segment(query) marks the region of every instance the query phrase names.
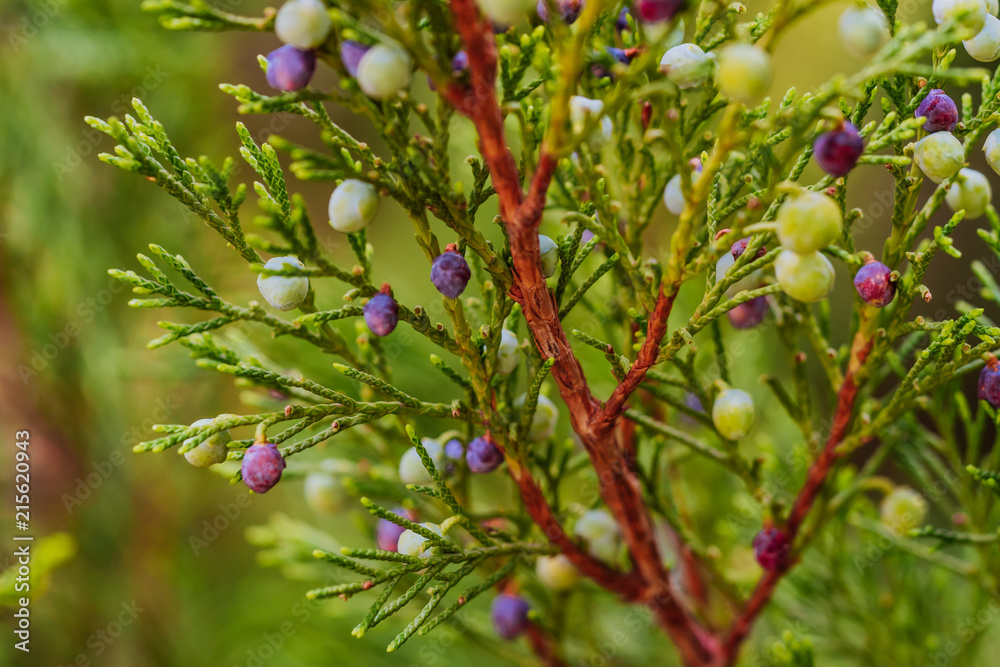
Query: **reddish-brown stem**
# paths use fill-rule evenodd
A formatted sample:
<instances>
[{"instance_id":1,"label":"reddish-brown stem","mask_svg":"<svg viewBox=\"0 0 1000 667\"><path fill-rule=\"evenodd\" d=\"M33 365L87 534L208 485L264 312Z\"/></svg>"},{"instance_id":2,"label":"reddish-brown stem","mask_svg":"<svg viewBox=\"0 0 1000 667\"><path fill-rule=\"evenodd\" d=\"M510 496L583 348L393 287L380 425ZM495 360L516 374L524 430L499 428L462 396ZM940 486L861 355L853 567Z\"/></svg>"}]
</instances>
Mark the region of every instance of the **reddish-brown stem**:
<instances>
[{"instance_id":1,"label":"reddish-brown stem","mask_svg":"<svg viewBox=\"0 0 1000 667\"><path fill-rule=\"evenodd\" d=\"M563 660L556 650L553 640L546 631L531 621L525 629L525 634L530 645L540 664L546 667L565 667L567 663Z\"/></svg>"}]
</instances>

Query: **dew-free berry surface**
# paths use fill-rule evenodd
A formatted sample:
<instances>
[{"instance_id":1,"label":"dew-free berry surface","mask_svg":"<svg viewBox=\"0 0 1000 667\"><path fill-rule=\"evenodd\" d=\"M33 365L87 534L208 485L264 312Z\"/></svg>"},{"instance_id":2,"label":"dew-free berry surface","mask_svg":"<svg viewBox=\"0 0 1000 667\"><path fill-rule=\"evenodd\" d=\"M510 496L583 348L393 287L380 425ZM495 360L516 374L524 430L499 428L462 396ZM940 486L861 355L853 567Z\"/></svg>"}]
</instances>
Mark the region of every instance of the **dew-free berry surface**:
<instances>
[{"instance_id":1,"label":"dew-free berry surface","mask_svg":"<svg viewBox=\"0 0 1000 667\"><path fill-rule=\"evenodd\" d=\"M399 309L398 304L394 298L388 294L381 292L373 296L363 307L364 318L367 325L372 332L379 336L387 336L397 327Z\"/></svg>"},{"instance_id":2,"label":"dew-free berry surface","mask_svg":"<svg viewBox=\"0 0 1000 667\"><path fill-rule=\"evenodd\" d=\"M266 493L278 483L286 466L285 460L274 443L257 443L247 449L242 460L241 471L243 481L253 491L260 494Z\"/></svg>"},{"instance_id":3,"label":"dew-free berry surface","mask_svg":"<svg viewBox=\"0 0 1000 667\"><path fill-rule=\"evenodd\" d=\"M431 281L440 293L449 298L456 298L463 293L471 277L471 270L465 258L455 250L448 250L434 259L431 269Z\"/></svg>"},{"instance_id":4,"label":"dew-free berry surface","mask_svg":"<svg viewBox=\"0 0 1000 667\"><path fill-rule=\"evenodd\" d=\"M477 473L488 473L493 471L503 462L504 458L502 453L490 439L481 436L474 439L470 442L466 451L466 461L470 471Z\"/></svg>"},{"instance_id":5,"label":"dew-free berry surface","mask_svg":"<svg viewBox=\"0 0 1000 667\"><path fill-rule=\"evenodd\" d=\"M882 263L874 260L862 266L857 273L854 279L854 285L860 297L870 305L881 308L892 302L896 293L896 287L891 278L892 270Z\"/></svg>"},{"instance_id":6,"label":"dew-free berry surface","mask_svg":"<svg viewBox=\"0 0 1000 667\"><path fill-rule=\"evenodd\" d=\"M268 54L266 77L269 84L274 88L288 92L300 90L308 84L315 70L316 64L315 52L311 50L303 50L291 45L285 45Z\"/></svg>"},{"instance_id":7,"label":"dew-free berry surface","mask_svg":"<svg viewBox=\"0 0 1000 667\"><path fill-rule=\"evenodd\" d=\"M759 565L766 570L774 570L784 566L787 562L791 546L786 534L775 528L768 528L760 531L753 541L753 548L755 557Z\"/></svg>"},{"instance_id":8,"label":"dew-free berry surface","mask_svg":"<svg viewBox=\"0 0 1000 667\"><path fill-rule=\"evenodd\" d=\"M918 106L914 116L927 118L922 128L929 133L943 131L952 132L958 121L958 110L954 101L941 89L932 89Z\"/></svg>"},{"instance_id":9,"label":"dew-free berry surface","mask_svg":"<svg viewBox=\"0 0 1000 667\"><path fill-rule=\"evenodd\" d=\"M518 636L526 627L528 623L528 614L530 610L530 606L527 601L518 596L507 594L500 594L494 600L491 606L491 619L498 634L505 639L512 639Z\"/></svg>"},{"instance_id":10,"label":"dew-free berry surface","mask_svg":"<svg viewBox=\"0 0 1000 667\"><path fill-rule=\"evenodd\" d=\"M814 143L814 155L821 168L829 174L835 177L843 177L853 169L864 150L864 142L857 129L852 123L845 121L842 126L819 136Z\"/></svg>"}]
</instances>

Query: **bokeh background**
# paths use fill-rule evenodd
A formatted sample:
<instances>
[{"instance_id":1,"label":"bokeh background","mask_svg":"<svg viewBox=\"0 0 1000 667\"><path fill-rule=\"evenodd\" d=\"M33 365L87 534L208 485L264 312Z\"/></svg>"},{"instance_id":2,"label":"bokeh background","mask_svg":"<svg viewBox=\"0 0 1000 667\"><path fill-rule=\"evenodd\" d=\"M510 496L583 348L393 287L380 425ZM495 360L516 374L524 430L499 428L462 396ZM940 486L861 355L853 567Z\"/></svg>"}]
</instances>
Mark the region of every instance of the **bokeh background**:
<instances>
[{"instance_id":1,"label":"bokeh background","mask_svg":"<svg viewBox=\"0 0 1000 667\"><path fill-rule=\"evenodd\" d=\"M278 46L274 35L169 33L140 10L138 0L2 0L0 8L0 430L3 470L10 471L15 430L31 430L32 530L37 539L35 571L53 570L33 583L31 656L16 653L7 633L0 643L0 664L59 665L313 665L346 660L360 665L521 664L527 653L486 641L476 633L486 627L483 606L471 610L472 630L444 629L423 647L411 646L390 659L383 650L391 634L378 631L358 640L348 636L365 602L304 604L303 592L317 584L316 572L269 567L268 553L247 542L252 527L273 520L312 523L349 541L364 534L362 514L353 508L334 518L318 516L303 503L299 485L282 485L265 497L252 497L210 472L191 468L178 456L131 453L133 444L153 436L152 423L187 423L223 412L240 412L240 394L227 377L198 370L179 346L147 352L145 343L163 332L154 325L164 314L127 308L130 292L106 274L109 267L137 269L135 254L154 242L181 253L233 301L255 298L254 275L195 217L151 184L98 162L97 153L112 148L109 140L84 124L83 116L123 116L133 95L143 99L186 155L237 156L236 104L217 88L221 81L265 87L255 56ZM806 88L859 66L844 54L831 27L846 3L825 7L790 33L778 49L775 89ZM866 642L871 649L824 653L820 665L932 663L935 648L956 633L960 616L924 620L920 613L944 609L913 603L900 634ZM423 258L411 243L410 225L396 206L385 206L373 235L383 273L406 293L405 277L427 271ZM942 257L933 290L943 308L963 297L951 295L969 281L963 265L988 253L968 226L959 243L972 249L962 261ZM857 235L858 247L880 247L885 231L881 214L892 188L888 177L869 167L871 189L851 195L876 223ZM6 472L0 482L0 565L10 565L11 480ZM739 377L756 378L766 369L773 341L757 336L737 369ZM291 118L243 119L260 138L273 130L307 141L311 131ZM980 664L997 640L991 618L975 636L981 652L964 654L951 664ZM844 608L862 621L826 631L865 647L864 614ZM295 183L320 220L329 186ZM886 613L886 599L873 590L855 592L857 605L876 616ZM602 664L629 664L647 651L626 645ZM339 110L338 122L371 141L370 128ZM834 308L846 312L853 291L842 275ZM227 4L240 13L257 14L267 3L249 0ZM599 356L588 370L602 392L609 386ZM776 621L760 626L764 639L799 626ZM598 634L614 632L621 620L618 609L606 614ZM898 635L912 643L901 662L890 657ZM929 14L928 7L915 2L902 8L909 21ZM900 561L899 576L935 576ZM764 420L777 440L790 426ZM663 211L657 242L664 243L670 224ZM959 610L969 591L955 584ZM464 131L466 152L472 152L471 131ZM331 248L344 243L325 235ZM660 642L650 633L647 650Z\"/></svg>"}]
</instances>

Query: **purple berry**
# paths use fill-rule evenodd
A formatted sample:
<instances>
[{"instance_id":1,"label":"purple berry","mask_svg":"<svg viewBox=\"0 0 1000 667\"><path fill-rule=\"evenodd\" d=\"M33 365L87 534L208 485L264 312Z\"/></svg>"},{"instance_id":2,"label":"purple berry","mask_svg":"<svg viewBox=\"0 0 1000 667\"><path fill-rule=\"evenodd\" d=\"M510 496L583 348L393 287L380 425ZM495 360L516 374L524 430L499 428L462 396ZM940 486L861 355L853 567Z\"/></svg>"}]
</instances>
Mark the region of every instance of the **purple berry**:
<instances>
[{"instance_id":1,"label":"purple berry","mask_svg":"<svg viewBox=\"0 0 1000 667\"><path fill-rule=\"evenodd\" d=\"M459 51L452 59L451 64L453 72L458 73L465 71L469 65L469 61L467 53L464 51Z\"/></svg>"},{"instance_id":2,"label":"purple berry","mask_svg":"<svg viewBox=\"0 0 1000 667\"><path fill-rule=\"evenodd\" d=\"M630 16L630 12L627 6L621 10L617 18L615 26L617 31L621 32L629 29L628 17Z\"/></svg>"},{"instance_id":3,"label":"purple berry","mask_svg":"<svg viewBox=\"0 0 1000 667\"><path fill-rule=\"evenodd\" d=\"M768 298L766 295L756 297L747 302L743 303L728 311L727 316L732 326L737 329L747 329L755 327L765 319L770 310Z\"/></svg>"},{"instance_id":4,"label":"purple berry","mask_svg":"<svg viewBox=\"0 0 1000 667\"><path fill-rule=\"evenodd\" d=\"M978 395L979 399L988 401L995 408L1000 408L1000 364L995 357L991 357L981 372L978 381Z\"/></svg>"},{"instance_id":5,"label":"purple berry","mask_svg":"<svg viewBox=\"0 0 1000 667\"><path fill-rule=\"evenodd\" d=\"M683 8L684 0L638 0L636 3L636 8L639 18L643 21L649 23L655 23L669 20Z\"/></svg>"},{"instance_id":6,"label":"purple berry","mask_svg":"<svg viewBox=\"0 0 1000 667\"><path fill-rule=\"evenodd\" d=\"M398 304L393 297L384 292L379 292L368 301L363 308L364 319L370 330L378 336L387 336L396 328L398 321Z\"/></svg>"},{"instance_id":7,"label":"purple berry","mask_svg":"<svg viewBox=\"0 0 1000 667\"><path fill-rule=\"evenodd\" d=\"M952 132L958 123L958 110L954 101L940 89L932 89L919 105L915 113L915 117L923 117L927 119L922 128L929 133L943 131Z\"/></svg>"},{"instance_id":8,"label":"purple berry","mask_svg":"<svg viewBox=\"0 0 1000 667\"><path fill-rule=\"evenodd\" d=\"M496 597L491 606L491 618L498 634L505 639L512 639L519 635L526 627L528 623L529 604L521 597L508 594L501 594Z\"/></svg>"},{"instance_id":9,"label":"purple berry","mask_svg":"<svg viewBox=\"0 0 1000 667\"><path fill-rule=\"evenodd\" d=\"M779 529L771 528L761 530L753 541L753 548L755 557L761 567L766 570L774 570L785 566L791 546L790 541Z\"/></svg>"},{"instance_id":10,"label":"purple berry","mask_svg":"<svg viewBox=\"0 0 1000 667\"><path fill-rule=\"evenodd\" d=\"M311 50L301 50L291 45L285 45L268 54L266 75L267 83L276 89L291 92L302 89L308 84L315 70L316 63L315 52Z\"/></svg>"},{"instance_id":11,"label":"purple berry","mask_svg":"<svg viewBox=\"0 0 1000 667\"><path fill-rule=\"evenodd\" d=\"M751 237L745 237L735 242L731 247L731 253L734 260L737 260L746 250L751 240ZM758 259L764 256L767 252L765 247L761 247L757 252L754 259Z\"/></svg>"},{"instance_id":12,"label":"purple berry","mask_svg":"<svg viewBox=\"0 0 1000 667\"><path fill-rule=\"evenodd\" d=\"M468 264L463 256L455 250L453 244L449 244L445 252L433 260L431 271L431 280L440 293L449 298L457 298L465 289L471 277L471 271Z\"/></svg>"},{"instance_id":13,"label":"purple berry","mask_svg":"<svg viewBox=\"0 0 1000 667\"><path fill-rule=\"evenodd\" d=\"M460 460L464 457L465 448L462 442L456 438L452 438L444 445L444 453L447 458L455 461Z\"/></svg>"},{"instance_id":14,"label":"purple berry","mask_svg":"<svg viewBox=\"0 0 1000 667\"><path fill-rule=\"evenodd\" d=\"M386 519L380 519L377 526L376 533L377 545L379 549L392 552L397 552L397 548L399 537L406 529ZM416 514L410 510L401 507L393 508L393 513L412 521L416 521Z\"/></svg>"},{"instance_id":15,"label":"purple berry","mask_svg":"<svg viewBox=\"0 0 1000 667\"><path fill-rule=\"evenodd\" d=\"M287 463L274 443L257 443L248 448L244 454L241 468L242 478L245 484L253 491L260 494L265 493L277 484Z\"/></svg>"},{"instance_id":16,"label":"purple berry","mask_svg":"<svg viewBox=\"0 0 1000 667\"><path fill-rule=\"evenodd\" d=\"M638 54L638 49L633 48L629 49L621 49L613 47L606 47L606 52L617 62L626 65L630 64Z\"/></svg>"},{"instance_id":17,"label":"purple berry","mask_svg":"<svg viewBox=\"0 0 1000 667\"><path fill-rule=\"evenodd\" d=\"M371 48L358 42L350 40L346 40L341 43L339 50L342 63L348 74L352 77L356 78L359 64L363 56Z\"/></svg>"},{"instance_id":18,"label":"purple berry","mask_svg":"<svg viewBox=\"0 0 1000 667\"><path fill-rule=\"evenodd\" d=\"M841 128L828 132L820 136L815 140L813 148L817 162L824 171L835 177L845 176L856 164L864 149L864 143L855 126L849 122L844 122Z\"/></svg>"},{"instance_id":19,"label":"purple berry","mask_svg":"<svg viewBox=\"0 0 1000 667\"><path fill-rule=\"evenodd\" d=\"M563 22L568 25L574 23L578 18L584 6L584 0L555 0L555 4ZM538 0L536 7L538 15L544 23L549 23L548 9L545 0Z\"/></svg>"},{"instance_id":20,"label":"purple berry","mask_svg":"<svg viewBox=\"0 0 1000 667\"><path fill-rule=\"evenodd\" d=\"M470 442L466 453L466 461L470 470L475 473L488 473L493 471L503 462L504 458L503 454L490 440L485 437L477 437Z\"/></svg>"},{"instance_id":21,"label":"purple berry","mask_svg":"<svg viewBox=\"0 0 1000 667\"><path fill-rule=\"evenodd\" d=\"M885 265L875 260L871 260L861 267L854 278L854 285L860 297L868 304L880 308L885 306L893 301L897 289L891 278L891 270Z\"/></svg>"}]
</instances>

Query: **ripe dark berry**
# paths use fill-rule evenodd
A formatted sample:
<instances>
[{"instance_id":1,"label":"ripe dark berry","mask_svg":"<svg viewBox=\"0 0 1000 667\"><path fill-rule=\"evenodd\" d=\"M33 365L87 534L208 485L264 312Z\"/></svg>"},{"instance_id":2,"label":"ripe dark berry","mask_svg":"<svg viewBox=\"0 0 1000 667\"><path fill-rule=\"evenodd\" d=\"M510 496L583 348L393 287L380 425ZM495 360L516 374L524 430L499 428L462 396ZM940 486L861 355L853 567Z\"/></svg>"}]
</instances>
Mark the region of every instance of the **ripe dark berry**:
<instances>
[{"instance_id":1,"label":"ripe dark berry","mask_svg":"<svg viewBox=\"0 0 1000 667\"><path fill-rule=\"evenodd\" d=\"M896 287L891 278L891 271L886 265L872 259L860 268L854 279L854 285L859 295L867 304L881 308L891 303L895 296Z\"/></svg>"},{"instance_id":2,"label":"ripe dark berry","mask_svg":"<svg viewBox=\"0 0 1000 667\"><path fill-rule=\"evenodd\" d=\"M568 25L574 23L578 18L584 6L584 0L555 0L555 5L563 22ZM546 23L549 23L548 8L546 4L546 0L538 0L537 5L537 12L542 21Z\"/></svg>"},{"instance_id":3,"label":"ripe dark berry","mask_svg":"<svg viewBox=\"0 0 1000 667\"><path fill-rule=\"evenodd\" d=\"M621 49L613 47L606 47L606 52L617 62L626 65L630 64L634 58L638 55L638 49Z\"/></svg>"},{"instance_id":4,"label":"ripe dark berry","mask_svg":"<svg viewBox=\"0 0 1000 667\"><path fill-rule=\"evenodd\" d=\"M378 336L386 336L394 330L398 322L398 304L392 296L385 292L379 292L368 301L363 308L364 319L370 330Z\"/></svg>"},{"instance_id":5,"label":"ripe dark berry","mask_svg":"<svg viewBox=\"0 0 1000 667\"><path fill-rule=\"evenodd\" d=\"M661 22L669 20L683 8L684 0L638 0L636 3L636 8L639 18L643 21L649 23Z\"/></svg>"},{"instance_id":6,"label":"ripe dark berry","mask_svg":"<svg viewBox=\"0 0 1000 667\"><path fill-rule=\"evenodd\" d=\"M845 176L856 164L864 149L864 143L855 126L849 122L844 122L841 128L825 133L816 139L813 146L816 159L821 168L829 174L835 177Z\"/></svg>"},{"instance_id":7,"label":"ripe dark berry","mask_svg":"<svg viewBox=\"0 0 1000 667\"><path fill-rule=\"evenodd\" d=\"M628 30L629 26L628 22L628 18L630 15L629 9L625 6L620 12L615 25L617 31L620 32Z\"/></svg>"},{"instance_id":8,"label":"ripe dark berry","mask_svg":"<svg viewBox=\"0 0 1000 667\"><path fill-rule=\"evenodd\" d=\"M958 123L958 110L955 102L941 89L932 89L922 101L915 111L915 117L923 117L927 118L922 128L929 133L943 131L952 132Z\"/></svg>"},{"instance_id":9,"label":"ripe dark berry","mask_svg":"<svg viewBox=\"0 0 1000 667\"><path fill-rule=\"evenodd\" d=\"M386 551L397 552L399 538L406 529L386 519L380 519L377 526L376 533L377 545L379 549ZM398 507L392 510L397 515L408 519L412 521L416 521L416 514L410 510L400 507Z\"/></svg>"},{"instance_id":10,"label":"ripe dark berry","mask_svg":"<svg viewBox=\"0 0 1000 667\"><path fill-rule=\"evenodd\" d=\"M745 237L732 244L731 249L731 253L734 260L737 260L746 250L751 240L751 237ZM757 252L754 259L758 259L764 256L767 252L765 247L761 247Z\"/></svg>"},{"instance_id":11,"label":"ripe dark berry","mask_svg":"<svg viewBox=\"0 0 1000 667\"><path fill-rule=\"evenodd\" d=\"M459 51L452 59L451 64L453 72L457 73L465 71L468 67L469 63L468 54L464 51Z\"/></svg>"},{"instance_id":12,"label":"ripe dark berry","mask_svg":"<svg viewBox=\"0 0 1000 667\"><path fill-rule=\"evenodd\" d=\"M244 483L253 491L261 494L265 493L277 484L287 463L274 443L256 443L246 450L242 462L241 472Z\"/></svg>"},{"instance_id":13,"label":"ripe dark berry","mask_svg":"<svg viewBox=\"0 0 1000 667\"><path fill-rule=\"evenodd\" d=\"M488 473L493 471L503 462L504 458L502 452L487 437L477 437L470 442L466 452L466 461L470 470L475 473Z\"/></svg>"},{"instance_id":14,"label":"ripe dark berry","mask_svg":"<svg viewBox=\"0 0 1000 667\"><path fill-rule=\"evenodd\" d=\"M453 244L449 244L445 252L433 260L431 271L431 280L440 293L449 298L456 298L465 290L471 276L471 271L468 264L463 256L455 250Z\"/></svg>"},{"instance_id":15,"label":"ripe dark berry","mask_svg":"<svg viewBox=\"0 0 1000 667\"><path fill-rule=\"evenodd\" d=\"M524 630L528 623L529 604L522 597L506 594L496 596L491 606L491 618L498 634L505 639L511 639L516 637Z\"/></svg>"},{"instance_id":16,"label":"ripe dark berry","mask_svg":"<svg viewBox=\"0 0 1000 667\"><path fill-rule=\"evenodd\" d=\"M978 381L978 397L982 400L986 400L995 408L1000 408L1000 364L995 357L991 357L981 372Z\"/></svg>"},{"instance_id":17,"label":"ripe dark berry","mask_svg":"<svg viewBox=\"0 0 1000 667\"><path fill-rule=\"evenodd\" d=\"M304 88L309 82L315 70L316 63L315 52L311 50L301 50L291 45L285 45L268 54L267 61L266 80L275 89L291 92Z\"/></svg>"},{"instance_id":18,"label":"ripe dark berry","mask_svg":"<svg viewBox=\"0 0 1000 667\"><path fill-rule=\"evenodd\" d=\"M732 326L737 329L748 329L756 326L764 320L769 311L769 302L766 295L757 297L739 305L727 312L727 316Z\"/></svg>"},{"instance_id":19,"label":"ripe dark berry","mask_svg":"<svg viewBox=\"0 0 1000 667\"><path fill-rule=\"evenodd\" d=\"M350 40L346 40L341 43L339 50L341 61L348 74L352 77L356 78L359 64L362 58L370 47L355 41Z\"/></svg>"},{"instance_id":20,"label":"ripe dark berry","mask_svg":"<svg viewBox=\"0 0 1000 667\"><path fill-rule=\"evenodd\" d=\"M790 541L779 529L771 528L761 530L753 541L753 548L755 557L761 567L766 570L774 570L786 565L791 546Z\"/></svg>"}]
</instances>

